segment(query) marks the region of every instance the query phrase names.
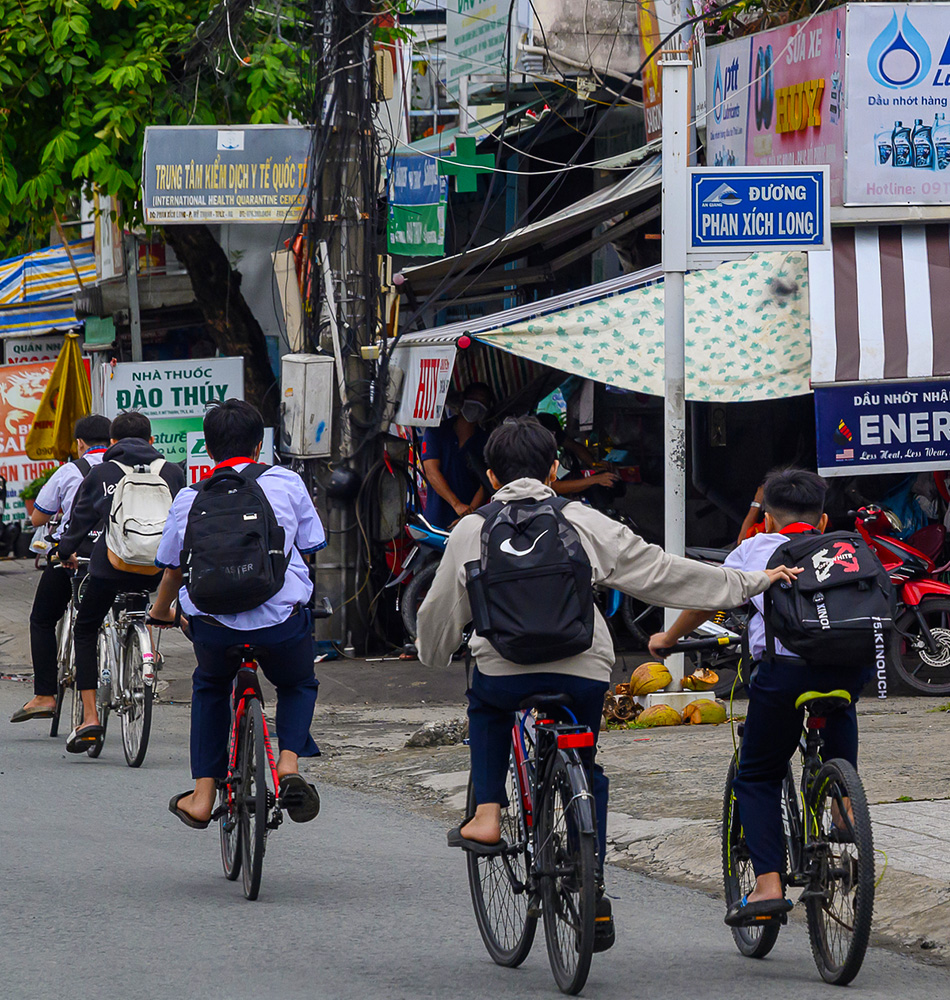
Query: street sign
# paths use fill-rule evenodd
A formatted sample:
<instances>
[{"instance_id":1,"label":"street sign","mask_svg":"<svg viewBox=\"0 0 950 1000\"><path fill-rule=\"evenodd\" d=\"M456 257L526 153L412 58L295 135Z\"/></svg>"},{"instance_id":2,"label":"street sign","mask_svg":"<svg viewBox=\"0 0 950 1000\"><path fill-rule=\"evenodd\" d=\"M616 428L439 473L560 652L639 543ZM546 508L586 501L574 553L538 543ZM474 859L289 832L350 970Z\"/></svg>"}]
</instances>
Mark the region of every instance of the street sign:
<instances>
[{"instance_id":1,"label":"street sign","mask_svg":"<svg viewBox=\"0 0 950 1000\"><path fill-rule=\"evenodd\" d=\"M203 431L188 431L186 435L186 454L187 476L188 485L193 485L210 476L214 464L207 452L205 445L205 437ZM264 437L259 461L272 466L274 460L274 429L270 427L264 427Z\"/></svg>"},{"instance_id":2,"label":"street sign","mask_svg":"<svg viewBox=\"0 0 950 1000\"><path fill-rule=\"evenodd\" d=\"M830 249L829 168L824 166L805 169L747 168L694 168L690 170L690 202L691 206L690 253L707 252L746 253L765 250Z\"/></svg>"}]
</instances>

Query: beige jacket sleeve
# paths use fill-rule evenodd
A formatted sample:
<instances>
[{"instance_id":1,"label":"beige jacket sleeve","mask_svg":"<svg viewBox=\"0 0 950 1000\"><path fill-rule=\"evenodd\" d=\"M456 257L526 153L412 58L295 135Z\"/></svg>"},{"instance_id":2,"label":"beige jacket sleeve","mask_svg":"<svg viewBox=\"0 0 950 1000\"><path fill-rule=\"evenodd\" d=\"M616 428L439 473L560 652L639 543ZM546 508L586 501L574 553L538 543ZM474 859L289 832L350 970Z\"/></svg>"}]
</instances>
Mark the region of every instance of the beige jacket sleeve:
<instances>
[{"instance_id":1,"label":"beige jacket sleeve","mask_svg":"<svg viewBox=\"0 0 950 1000\"><path fill-rule=\"evenodd\" d=\"M479 533L483 520L479 517L471 516L462 520L453 530L431 586L419 610L417 626L418 635L416 641L419 659L427 667L443 667L450 664L452 655L461 643L464 629L471 619L470 605L464 582L464 562L477 558Z\"/></svg>"},{"instance_id":2,"label":"beige jacket sleeve","mask_svg":"<svg viewBox=\"0 0 950 1000\"><path fill-rule=\"evenodd\" d=\"M595 581L632 595L648 603L675 608L714 610L735 607L768 589L770 582L765 571L750 572L711 565L666 553L661 547L648 543L627 527L590 508L577 504L569 507L565 512L582 536L586 551L591 554Z\"/></svg>"}]
</instances>

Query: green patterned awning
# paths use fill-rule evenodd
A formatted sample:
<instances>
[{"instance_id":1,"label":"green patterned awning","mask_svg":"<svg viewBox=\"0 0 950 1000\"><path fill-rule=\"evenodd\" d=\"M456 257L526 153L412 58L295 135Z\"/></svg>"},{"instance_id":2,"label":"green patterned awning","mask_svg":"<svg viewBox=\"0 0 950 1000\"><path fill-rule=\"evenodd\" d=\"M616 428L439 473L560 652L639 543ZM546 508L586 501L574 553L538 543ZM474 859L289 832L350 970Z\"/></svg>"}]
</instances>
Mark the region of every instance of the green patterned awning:
<instances>
[{"instance_id":1,"label":"green patterned awning","mask_svg":"<svg viewBox=\"0 0 950 1000\"><path fill-rule=\"evenodd\" d=\"M728 262L714 269L690 272L686 277L686 396L692 401L735 402L789 397L810 393L810 338L807 259L803 252L754 254L744 261ZM623 292L540 316L472 334L479 340L536 362L616 387L662 396L664 387L663 283Z\"/></svg>"}]
</instances>

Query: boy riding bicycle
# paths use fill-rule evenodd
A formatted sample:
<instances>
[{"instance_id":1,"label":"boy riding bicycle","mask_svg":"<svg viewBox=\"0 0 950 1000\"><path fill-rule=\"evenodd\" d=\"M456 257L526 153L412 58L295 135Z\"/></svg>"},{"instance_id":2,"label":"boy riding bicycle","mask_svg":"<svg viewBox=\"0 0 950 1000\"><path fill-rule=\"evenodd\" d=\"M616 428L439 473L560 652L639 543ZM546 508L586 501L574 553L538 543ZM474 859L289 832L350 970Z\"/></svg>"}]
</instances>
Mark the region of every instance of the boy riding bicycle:
<instances>
[{"instance_id":1,"label":"boy riding bicycle","mask_svg":"<svg viewBox=\"0 0 950 1000\"><path fill-rule=\"evenodd\" d=\"M795 708L796 699L809 689L824 691L843 689L851 694L851 705L828 716L824 731L824 759L842 758L856 767L858 739L855 703L870 674L870 664L852 661L829 667L809 665L774 638L774 656L768 650L762 597L752 599L755 609L747 630L753 672L748 686L749 702L734 790L756 880L754 891L731 906L724 921L731 926L749 926L762 919L779 917L793 907L784 895L783 878L785 855L781 809L781 785L802 731L804 708ZM764 483L765 531L742 542L725 560L724 566L747 570L764 569L777 549L796 535L823 533L829 520L823 512L827 485L815 472L792 468L770 474ZM670 628L651 637L649 648L654 655L662 656L676 641L694 630L710 616L705 610L684 611Z\"/></svg>"},{"instance_id":2,"label":"boy riding bicycle","mask_svg":"<svg viewBox=\"0 0 950 1000\"><path fill-rule=\"evenodd\" d=\"M502 508L514 507L513 518L523 524L541 506L553 507L563 519L553 537L545 529L530 545L514 536L502 542L498 550L517 560L557 538L579 538L580 548L571 558L582 566L576 576L580 606L590 607L590 626L584 648L569 655L555 648L542 663L524 657L519 663L502 655L477 627L469 641L475 664L467 696L472 779L477 805L476 812L449 833L449 845L485 854L501 848L500 812L507 799L505 789L513 715L524 698L537 693L569 694L577 721L594 732L595 744L585 761L591 769L598 828L598 894L595 951L610 948L615 937L609 901L603 894L603 868L606 845L608 781L595 758L601 715L615 656L606 622L590 601L591 584L611 587L655 603L709 607L734 606L790 575L785 568L751 573L709 566L670 555L643 540L624 525L579 502L558 501L551 486L558 469L555 437L531 416L506 421L493 432L485 447L488 475L497 492L488 510L492 518ZM476 514L462 518L452 533L431 588L418 614L418 657L427 666L446 666L462 640L464 628L474 617L466 580L473 577L473 567L485 554L481 538L492 520ZM538 600L538 576L519 581L525 616L554 621L557 609ZM563 647L568 653L582 643Z\"/></svg>"},{"instance_id":3,"label":"boy riding bicycle","mask_svg":"<svg viewBox=\"0 0 950 1000\"><path fill-rule=\"evenodd\" d=\"M187 617L197 663L193 676L190 752L195 788L172 797L168 808L187 826L201 830L209 826L218 782L226 778L231 687L241 662L227 653L230 648L251 645L261 652L261 670L277 689L276 726L280 751L277 766L281 804L294 822L314 819L320 809L318 791L298 774L298 757L320 753L309 731L319 686L314 674L310 602L313 586L303 557L324 548L326 541L322 525L302 479L289 469L258 465L265 427L260 413L249 403L232 398L209 409L204 419L205 448L216 464L209 479L178 494L166 523L156 561L165 571L149 617L175 625L174 601ZM212 560L226 570L244 571L254 561L247 551L230 549L227 541L256 515L239 510L239 491L258 491L259 510L276 520L275 529L282 534L282 565L271 596L246 611L203 613L196 604L196 576L193 572L187 584L183 568L194 564L197 545L210 542ZM196 503L220 482L225 502L233 501L237 525L219 525L224 529L201 542L195 517ZM258 580L241 580L240 588L248 592ZM228 585L227 579L219 577L221 593Z\"/></svg>"}]
</instances>

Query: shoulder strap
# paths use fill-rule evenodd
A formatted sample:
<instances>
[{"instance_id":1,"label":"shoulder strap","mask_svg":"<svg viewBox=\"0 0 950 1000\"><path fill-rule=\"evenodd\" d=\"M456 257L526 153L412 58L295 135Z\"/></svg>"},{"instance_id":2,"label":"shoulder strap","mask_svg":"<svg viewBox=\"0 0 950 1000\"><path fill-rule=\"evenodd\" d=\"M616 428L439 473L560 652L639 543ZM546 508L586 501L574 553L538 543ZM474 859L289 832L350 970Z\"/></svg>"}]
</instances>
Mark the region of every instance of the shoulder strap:
<instances>
[{"instance_id":1,"label":"shoulder strap","mask_svg":"<svg viewBox=\"0 0 950 1000\"><path fill-rule=\"evenodd\" d=\"M770 622L770 618L772 603L768 588L763 594L763 610L762 615L763 619L766 644L766 654L773 661L776 655L775 642L775 636Z\"/></svg>"},{"instance_id":2,"label":"shoulder strap","mask_svg":"<svg viewBox=\"0 0 950 1000\"><path fill-rule=\"evenodd\" d=\"M240 474L253 481L257 480L266 472L273 467L260 462L247 464Z\"/></svg>"},{"instance_id":3,"label":"shoulder strap","mask_svg":"<svg viewBox=\"0 0 950 1000\"><path fill-rule=\"evenodd\" d=\"M493 516L507 505L505 501L492 501L472 512L482 517L486 520Z\"/></svg>"},{"instance_id":4,"label":"shoulder strap","mask_svg":"<svg viewBox=\"0 0 950 1000\"><path fill-rule=\"evenodd\" d=\"M134 471L134 467L122 463L115 459L112 459L111 462L120 468L124 475L129 475Z\"/></svg>"},{"instance_id":5,"label":"shoulder strap","mask_svg":"<svg viewBox=\"0 0 950 1000\"><path fill-rule=\"evenodd\" d=\"M82 479L85 479L88 474L91 470L91 464L83 457L81 457L73 463L76 468L80 472Z\"/></svg>"},{"instance_id":6,"label":"shoulder strap","mask_svg":"<svg viewBox=\"0 0 950 1000\"><path fill-rule=\"evenodd\" d=\"M148 468L151 474L159 474L167 462L164 458L158 458L149 463Z\"/></svg>"}]
</instances>

